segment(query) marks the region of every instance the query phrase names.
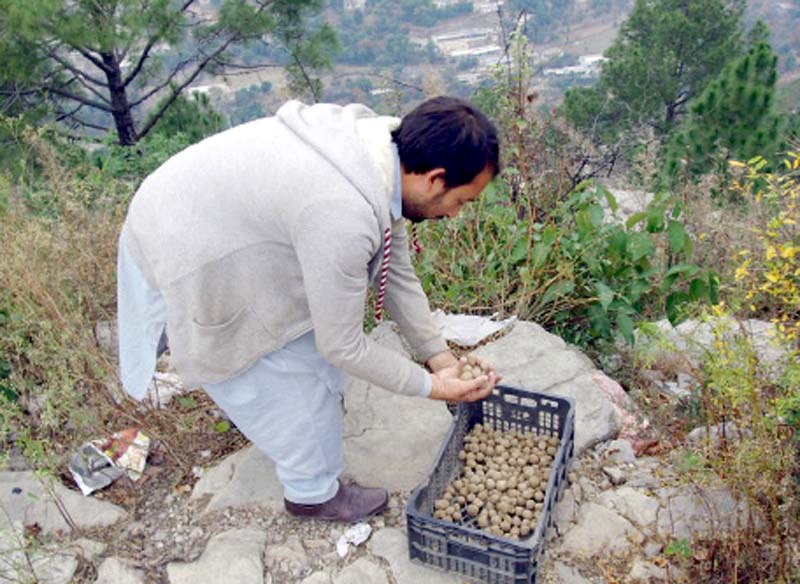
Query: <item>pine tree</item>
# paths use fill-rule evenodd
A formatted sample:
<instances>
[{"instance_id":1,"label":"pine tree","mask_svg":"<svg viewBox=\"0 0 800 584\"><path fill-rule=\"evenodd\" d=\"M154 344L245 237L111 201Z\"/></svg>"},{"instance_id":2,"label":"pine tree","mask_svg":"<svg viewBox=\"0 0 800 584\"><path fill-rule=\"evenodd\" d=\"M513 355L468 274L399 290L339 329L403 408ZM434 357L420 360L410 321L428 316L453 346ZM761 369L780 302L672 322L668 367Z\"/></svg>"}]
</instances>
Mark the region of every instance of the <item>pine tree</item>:
<instances>
[{"instance_id":1,"label":"pine tree","mask_svg":"<svg viewBox=\"0 0 800 584\"><path fill-rule=\"evenodd\" d=\"M672 178L682 169L690 175L695 176L714 170L724 173L729 159L746 160L759 155L770 161L784 147L781 117L775 111L775 86L777 78L777 57L767 42L759 42L744 55L728 64L718 77L709 84L701 96L692 103L690 116L685 125L671 140L666 157L666 174Z\"/></svg>"},{"instance_id":2,"label":"pine tree","mask_svg":"<svg viewBox=\"0 0 800 584\"><path fill-rule=\"evenodd\" d=\"M605 53L606 59L597 86L589 88L576 88L567 92L564 111L572 124L607 139L610 134L618 135L638 126L651 126L658 135L666 135L676 126L687 111L688 103L700 94L710 80L720 72L728 60L741 53L741 23L743 4L742 0L638 0L612 45Z\"/></svg>"}]
</instances>

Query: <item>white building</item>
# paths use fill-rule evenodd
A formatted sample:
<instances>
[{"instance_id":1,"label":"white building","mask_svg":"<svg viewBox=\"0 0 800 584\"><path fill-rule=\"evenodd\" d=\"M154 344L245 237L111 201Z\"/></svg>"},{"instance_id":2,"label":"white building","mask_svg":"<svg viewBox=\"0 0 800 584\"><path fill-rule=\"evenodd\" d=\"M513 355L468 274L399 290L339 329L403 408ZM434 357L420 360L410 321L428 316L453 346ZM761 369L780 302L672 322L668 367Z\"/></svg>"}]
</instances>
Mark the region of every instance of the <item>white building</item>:
<instances>
[{"instance_id":1,"label":"white building","mask_svg":"<svg viewBox=\"0 0 800 584\"><path fill-rule=\"evenodd\" d=\"M366 5L366 0L344 0L343 5L345 10L348 11L359 10L363 9Z\"/></svg>"}]
</instances>

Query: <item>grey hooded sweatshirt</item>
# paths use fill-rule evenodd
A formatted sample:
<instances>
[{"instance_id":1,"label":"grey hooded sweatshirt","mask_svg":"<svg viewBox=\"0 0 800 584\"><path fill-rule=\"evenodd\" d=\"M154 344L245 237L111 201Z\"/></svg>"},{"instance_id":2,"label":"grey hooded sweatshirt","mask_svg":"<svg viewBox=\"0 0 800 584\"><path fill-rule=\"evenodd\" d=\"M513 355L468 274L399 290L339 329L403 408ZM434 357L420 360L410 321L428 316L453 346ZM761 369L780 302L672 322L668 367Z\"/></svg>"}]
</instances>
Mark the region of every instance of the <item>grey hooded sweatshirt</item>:
<instances>
[{"instance_id":1,"label":"grey hooded sweatshirt","mask_svg":"<svg viewBox=\"0 0 800 584\"><path fill-rule=\"evenodd\" d=\"M310 105L290 101L273 116L245 124L211 137L171 158L143 182L131 203L123 229L129 251L151 285L162 291L167 307L167 330L173 362L188 384L216 383L236 376L263 356L314 328L318 351L325 359L350 374L399 393L417 396L425 385L426 371L414 362L364 336L362 326L367 290L380 271L384 230L390 226L393 234L385 305L420 360L447 349L410 261L403 219L393 222L389 213L392 187L381 162L391 150L390 127L365 106Z\"/></svg>"}]
</instances>

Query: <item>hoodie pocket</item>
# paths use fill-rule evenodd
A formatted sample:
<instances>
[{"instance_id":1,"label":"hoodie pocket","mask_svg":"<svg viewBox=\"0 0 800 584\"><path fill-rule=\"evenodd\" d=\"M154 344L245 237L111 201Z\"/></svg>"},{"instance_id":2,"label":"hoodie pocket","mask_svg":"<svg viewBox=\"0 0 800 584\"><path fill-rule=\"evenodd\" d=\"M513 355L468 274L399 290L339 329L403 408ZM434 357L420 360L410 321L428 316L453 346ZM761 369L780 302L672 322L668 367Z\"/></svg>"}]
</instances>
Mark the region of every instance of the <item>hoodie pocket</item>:
<instances>
[{"instance_id":1,"label":"hoodie pocket","mask_svg":"<svg viewBox=\"0 0 800 584\"><path fill-rule=\"evenodd\" d=\"M193 359L202 360L210 371L227 372L236 371L273 348L276 341L249 306L245 306L234 313L234 315L220 323L203 323L195 316L191 320L187 342L188 353Z\"/></svg>"}]
</instances>

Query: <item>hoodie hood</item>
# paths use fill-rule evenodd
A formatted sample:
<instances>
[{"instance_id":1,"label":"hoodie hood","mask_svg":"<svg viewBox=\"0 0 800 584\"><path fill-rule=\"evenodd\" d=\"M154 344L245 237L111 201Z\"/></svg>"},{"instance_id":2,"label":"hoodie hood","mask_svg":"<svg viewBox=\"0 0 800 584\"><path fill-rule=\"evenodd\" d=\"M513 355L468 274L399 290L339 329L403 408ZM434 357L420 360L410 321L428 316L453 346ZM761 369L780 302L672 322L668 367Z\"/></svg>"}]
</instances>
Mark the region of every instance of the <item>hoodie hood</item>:
<instances>
[{"instance_id":1,"label":"hoodie hood","mask_svg":"<svg viewBox=\"0 0 800 584\"><path fill-rule=\"evenodd\" d=\"M382 231L391 224L390 209L393 181L388 179L394 173L390 132L400 123L397 118L379 116L366 106L353 104L342 107L334 104L317 104L308 106L298 101L289 101L277 111L276 118L336 168L358 191L374 210ZM373 160L373 165L363 165L365 159Z\"/></svg>"}]
</instances>

